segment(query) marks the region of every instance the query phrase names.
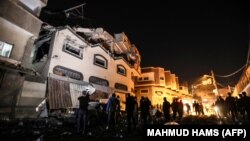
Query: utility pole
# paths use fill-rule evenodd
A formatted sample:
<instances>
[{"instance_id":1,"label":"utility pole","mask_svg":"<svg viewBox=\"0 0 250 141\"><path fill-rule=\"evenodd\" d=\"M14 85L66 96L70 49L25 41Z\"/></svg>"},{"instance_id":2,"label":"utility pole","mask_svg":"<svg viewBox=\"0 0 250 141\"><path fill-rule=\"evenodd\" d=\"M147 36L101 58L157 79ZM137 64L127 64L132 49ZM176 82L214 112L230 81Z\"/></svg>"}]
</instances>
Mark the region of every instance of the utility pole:
<instances>
[{"instance_id":1,"label":"utility pole","mask_svg":"<svg viewBox=\"0 0 250 141\"><path fill-rule=\"evenodd\" d=\"M213 78L213 84L215 88L216 92L217 97L219 94L219 92L216 82L213 70L211 70L212 80Z\"/></svg>"},{"instance_id":2,"label":"utility pole","mask_svg":"<svg viewBox=\"0 0 250 141\"><path fill-rule=\"evenodd\" d=\"M250 52L250 41L249 44L248 51L246 64L247 65L246 68L249 66Z\"/></svg>"}]
</instances>

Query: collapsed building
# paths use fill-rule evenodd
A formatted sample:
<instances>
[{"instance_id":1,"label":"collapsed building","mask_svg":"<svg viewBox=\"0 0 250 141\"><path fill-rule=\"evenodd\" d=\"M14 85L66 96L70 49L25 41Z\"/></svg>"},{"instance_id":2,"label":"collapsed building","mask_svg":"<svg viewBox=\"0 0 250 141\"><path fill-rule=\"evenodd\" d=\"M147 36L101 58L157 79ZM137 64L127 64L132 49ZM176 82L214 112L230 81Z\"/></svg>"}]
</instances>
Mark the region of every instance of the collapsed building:
<instances>
[{"instance_id":1,"label":"collapsed building","mask_svg":"<svg viewBox=\"0 0 250 141\"><path fill-rule=\"evenodd\" d=\"M30 67L31 62L30 55L34 42L38 38L42 23L44 23L38 18L40 14L41 9L47 5L47 0L1 0L0 3L1 10L0 11L0 28L1 32L0 37L0 117L4 118L7 117L14 118L22 115L22 111L30 112L28 111L32 110L32 111L36 108L28 106L25 101L30 101L30 94L28 95L22 94L23 89L23 85L27 85L25 81L27 75L28 76L36 77L37 73ZM36 103L41 101L43 99L35 99L37 92L32 93L33 101Z\"/></svg>"},{"instance_id":2,"label":"collapsed building","mask_svg":"<svg viewBox=\"0 0 250 141\"><path fill-rule=\"evenodd\" d=\"M130 93L134 96L134 79L140 75L140 64L141 58L139 52L135 46L131 44L127 36L123 33L115 34L115 38L101 28L94 29L84 28L72 28L68 26L55 28L45 24L41 30L39 39L36 41L31 55L33 58L32 68L41 75L38 77L31 77L27 78L28 85L24 85L23 90L30 89L32 86L33 91L36 91L32 85L39 83L45 86L43 88L43 92L49 105L49 109L55 109L78 108L78 98L84 89L91 89L92 91L90 98L92 100L104 102L108 99L109 95L115 92L120 97L122 109L125 109L125 94Z\"/></svg>"}]
</instances>

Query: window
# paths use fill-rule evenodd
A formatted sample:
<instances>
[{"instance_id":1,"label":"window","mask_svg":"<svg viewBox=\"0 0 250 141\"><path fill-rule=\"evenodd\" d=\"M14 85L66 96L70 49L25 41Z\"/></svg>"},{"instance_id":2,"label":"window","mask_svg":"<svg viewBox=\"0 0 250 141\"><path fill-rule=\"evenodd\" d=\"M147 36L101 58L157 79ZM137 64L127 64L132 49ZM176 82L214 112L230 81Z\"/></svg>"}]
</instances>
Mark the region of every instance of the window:
<instances>
[{"instance_id":1,"label":"window","mask_svg":"<svg viewBox=\"0 0 250 141\"><path fill-rule=\"evenodd\" d=\"M126 68L125 67L121 65L117 65L117 73L122 75L126 76Z\"/></svg>"},{"instance_id":2,"label":"window","mask_svg":"<svg viewBox=\"0 0 250 141\"><path fill-rule=\"evenodd\" d=\"M154 72L150 72L146 73L142 73L140 77L144 78L141 80L138 81L155 81L154 76L155 78L155 76Z\"/></svg>"},{"instance_id":3,"label":"window","mask_svg":"<svg viewBox=\"0 0 250 141\"><path fill-rule=\"evenodd\" d=\"M8 57L9 58L13 47L14 46L5 42L0 41L0 56Z\"/></svg>"},{"instance_id":4,"label":"window","mask_svg":"<svg viewBox=\"0 0 250 141\"><path fill-rule=\"evenodd\" d=\"M72 43L68 41L65 41L63 47L63 51L68 53L78 58L82 59L83 57L83 49L78 47Z\"/></svg>"},{"instance_id":5,"label":"window","mask_svg":"<svg viewBox=\"0 0 250 141\"><path fill-rule=\"evenodd\" d=\"M128 89L129 88L125 85L120 83L115 83L115 88L118 89L127 91Z\"/></svg>"},{"instance_id":6,"label":"window","mask_svg":"<svg viewBox=\"0 0 250 141\"><path fill-rule=\"evenodd\" d=\"M76 71L62 66L55 66L53 69L53 73L57 75L64 76L66 76L72 79L79 80L83 80L83 76L81 72Z\"/></svg>"},{"instance_id":7,"label":"window","mask_svg":"<svg viewBox=\"0 0 250 141\"><path fill-rule=\"evenodd\" d=\"M160 80L164 80L164 77L160 77Z\"/></svg>"},{"instance_id":8,"label":"window","mask_svg":"<svg viewBox=\"0 0 250 141\"><path fill-rule=\"evenodd\" d=\"M142 81L142 77L138 77L140 78L137 80Z\"/></svg>"},{"instance_id":9,"label":"window","mask_svg":"<svg viewBox=\"0 0 250 141\"><path fill-rule=\"evenodd\" d=\"M140 90L141 95L142 94L146 94L149 93L149 90L147 89L144 89Z\"/></svg>"},{"instance_id":10,"label":"window","mask_svg":"<svg viewBox=\"0 0 250 141\"><path fill-rule=\"evenodd\" d=\"M94 64L96 65L107 69L107 59L100 55L95 54L94 57Z\"/></svg>"},{"instance_id":11,"label":"window","mask_svg":"<svg viewBox=\"0 0 250 141\"><path fill-rule=\"evenodd\" d=\"M163 91L155 91L156 94L160 96L163 94Z\"/></svg>"},{"instance_id":12,"label":"window","mask_svg":"<svg viewBox=\"0 0 250 141\"><path fill-rule=\"evenodd\" d=\"M89 83L90 82L94 84L105 86L109 86L109 82L106 80L95 76L91 76L89 79Z\"/></svg>"}]
</instances>

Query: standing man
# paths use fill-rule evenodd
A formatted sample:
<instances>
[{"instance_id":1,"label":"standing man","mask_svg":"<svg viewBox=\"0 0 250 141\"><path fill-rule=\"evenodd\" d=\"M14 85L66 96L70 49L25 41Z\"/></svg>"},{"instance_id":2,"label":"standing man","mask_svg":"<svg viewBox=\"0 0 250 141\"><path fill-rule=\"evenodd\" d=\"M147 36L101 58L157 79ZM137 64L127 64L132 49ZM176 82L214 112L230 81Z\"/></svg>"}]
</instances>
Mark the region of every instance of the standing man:
<instances>
[{"instance_id":1,"label":"standing man","mask_svg":"<svg viewBox=\"0 0 250 141\"><path fill-rule=\"evenodd\" d=\"M164 99L163 106L163 110L165 121L165 122L169 122L170 120L170 109L171 105L170 104L167 100L165 96L164 98L163 101Z\"/></svg>"},{"instance_id":2,"label":"standing man","mask_svg":"<svg viewBox=\"0 0 250 141\"><path fill-rule=\"evenodd\" d=\"M126 96L127 96L126 99L126 105L125 109L126 107L127 117L127 126L128 124L127 131L130 132L131 132L131 119L133 123L133 127L134 129L136 128L136 124L134 115L135 101L133 97L129 95L131 94L129 93L127 93Z\"/></svg>"},{"instance_id":3,"label":"standing man","mask_svg":"<svg viewBox=\"0 0 250 141\"><path fill-rule=\"evenodd\" d=\"M117 97L116 99L116 95L114 92L111 97L109 99L107 104L106 111L108 115L108 125L107 129L114 131L116 134L116 128L115 130L116 122L116 115L118 104Z\"/></svg>"},{"instance_id":4,"label":"standing man","mask_svg":"<svg viewBox=\"0 0 250 141\"><path fill-rule=\"evenodd\" d=\"M78 118L77 125L77 131L79 134L82 130L82 134L86 134L87 125L88 121L87 122L88 118L88 104L90 100L89 99L89 95L87 91L85 89L82 93L82 94L79 98L78 96L79 104Z\"/></svg>"}]
</instances>

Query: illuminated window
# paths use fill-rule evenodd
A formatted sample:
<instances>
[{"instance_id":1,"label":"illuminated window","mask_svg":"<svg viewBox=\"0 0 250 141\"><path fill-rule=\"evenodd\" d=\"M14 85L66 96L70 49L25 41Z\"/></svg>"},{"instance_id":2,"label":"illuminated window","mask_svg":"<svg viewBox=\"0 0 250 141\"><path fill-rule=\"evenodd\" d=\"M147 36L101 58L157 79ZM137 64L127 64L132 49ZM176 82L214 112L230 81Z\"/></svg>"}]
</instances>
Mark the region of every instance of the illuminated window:
<instances>
[{"instance_id":1,"label":"illuminated window","mask_svg":"<svg viewBox=\"0 0 250 141\"><path fill-rule=\"evenodd\" d=\"M107 69L107 59L100 55L96 54L94 56L94 64L96 65Z\"/></svg>"},{"instance_id":2,"label":"illuminated window","mask_svg":"<svg viewBox=\"0 0 250 141\"><path fill-rule=\"evenodd\" d=\"M147 89L141 89L140 92L142 94L148 94L149 92L149 90Z\"/></svg>"},{"instance_id":3,"label":"illuminated window","mask_svg":"<svg viewBox=\"0 0 250 141\"><path fill-rule=\"evenodd\" d=\"M125 67L121 65L117 65L117 73L122 75L126 76L126 68Z\"/></svg>"},{"instance_id":4,"label":"illuminated window","mask_svg":"<svg viewBox=\"0 0 250 141\"><path fill-rule=\"evenodd\" d=\"M83 57L83 49L78 47L75 47L77 46L69 42L65 42L63 46L63 51L68 53L78 58L82 59Z\"/></svg>"},{"instance_id":5,"label":"illuminated window","mask_svg":"<svg viewBox=\"0 0 250 141\"><path fill-rule=\"evenodd\" d=\"M13 47L14 46L5 42L0 41L0 56L8 57L9 58Z\"/></svg>"}]
</instances>

